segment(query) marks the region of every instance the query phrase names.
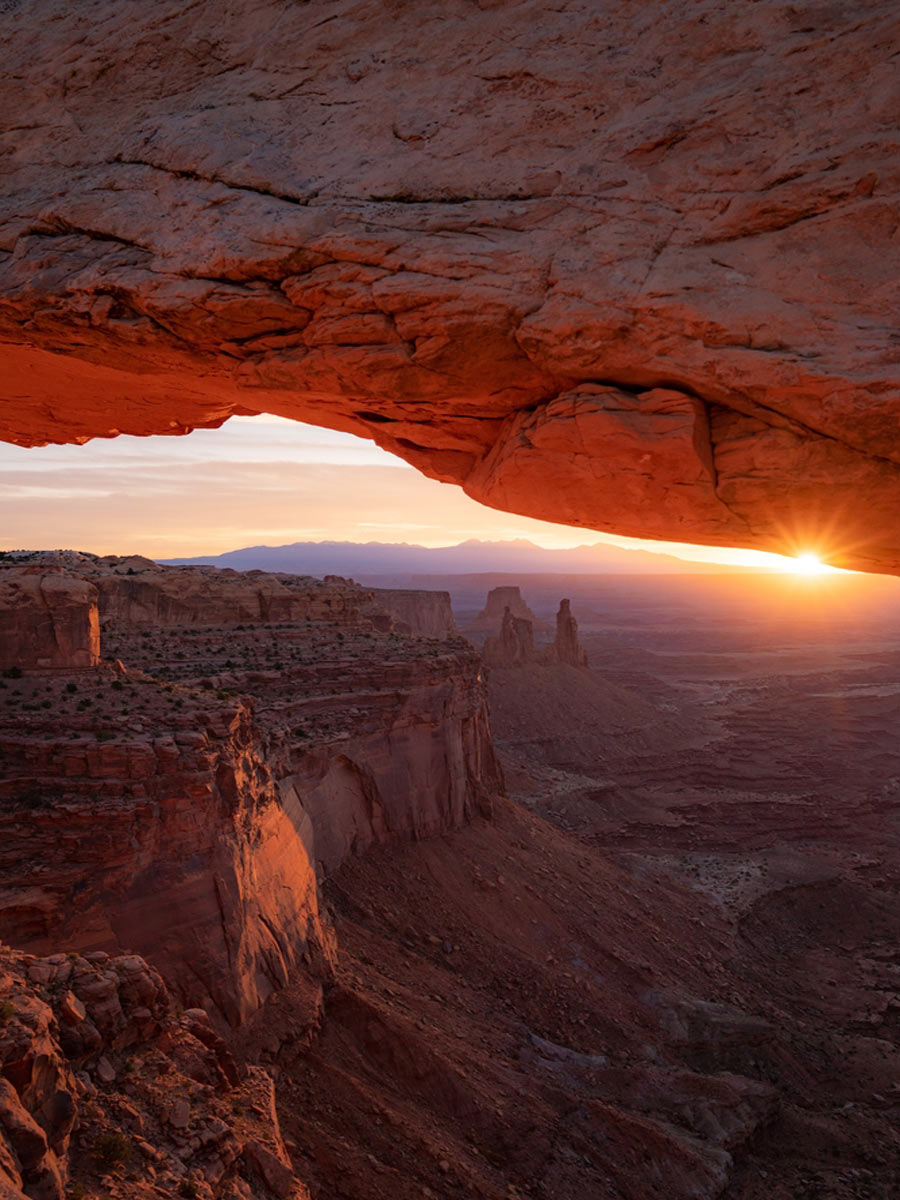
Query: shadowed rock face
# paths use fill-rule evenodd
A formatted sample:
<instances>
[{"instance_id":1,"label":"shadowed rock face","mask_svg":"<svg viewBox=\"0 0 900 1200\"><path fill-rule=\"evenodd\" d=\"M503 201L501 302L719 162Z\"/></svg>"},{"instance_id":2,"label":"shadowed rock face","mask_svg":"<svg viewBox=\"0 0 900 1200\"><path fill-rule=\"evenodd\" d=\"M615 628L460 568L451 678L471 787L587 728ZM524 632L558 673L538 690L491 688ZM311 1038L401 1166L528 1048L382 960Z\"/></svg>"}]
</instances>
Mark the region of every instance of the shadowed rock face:
<instances>
[{"instance_id":1,"label":"shadowed rock face","mask_svg":"<svg viewBox=\"0 0 900 1200\"><path fill-rule=\"evenodd\" d=\"M550 651L557 661L572 666L587 666L587 655L578 641L578 624L571 612L569 599L561 599L556 619L556 637Z\"/></svg>"},{"instance_id":2,"label":"shadowed rock face","mask_svg":"<svg viewBox=\"0 0 900 1200\"><path fill-rule=\"evenodd\" d=\"M1 437L26 445L129 433L177 433L242 412L267 411L362 434L492 506L577 525L643 536L821 552L842 565L900 571L895 515L900 496L894 254L898 176L890 47L899 38L896 4L880 0L857 6L662 0L657 5L517 2L376 7L335 0L323 8L271 0L191 6L165 0L117 6L105 0L31 0L4 13L0 228Z\"/></svg>"},{"instance_id":3,"label":"shadowed rock face","mask_svg":"<svg viewBox=\"0 0 900 1200\"><path fill-rule=\"evenodd\" d=\"M484 644L482 655L487 666L515 666L537 661L540 655L534 644L532 622L522 617L514 616L510 607L505 607L499 634L487 638Z\"/></svg>"}]
</instances>

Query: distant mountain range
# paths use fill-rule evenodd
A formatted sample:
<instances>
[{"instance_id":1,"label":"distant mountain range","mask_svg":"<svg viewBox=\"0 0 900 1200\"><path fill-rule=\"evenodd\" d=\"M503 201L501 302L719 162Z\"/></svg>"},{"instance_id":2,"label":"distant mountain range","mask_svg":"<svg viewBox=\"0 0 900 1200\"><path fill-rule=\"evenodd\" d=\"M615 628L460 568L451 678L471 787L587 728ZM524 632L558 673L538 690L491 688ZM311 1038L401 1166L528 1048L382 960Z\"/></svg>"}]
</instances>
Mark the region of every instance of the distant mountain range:
<instances>
[{"instance_id":1,"label":"distant mountain range","mask_svg":"<svg viewBox=\"0 0 900 1200\"><path fill-rule=\"evenodd\" d=\"M497 542L472 540L453 546L433 548L404 543L299 542L286 545L246 547L217 555L160 560L168 565L208 565L239 570L259 569L317 576L333 574L356 578L403 574L450 575L484 573L635 574L744 574L757 569L687 561L670 555L622 548L602 543L561 550L547 550L523 539Z\"/></svg>"}]
</instances>

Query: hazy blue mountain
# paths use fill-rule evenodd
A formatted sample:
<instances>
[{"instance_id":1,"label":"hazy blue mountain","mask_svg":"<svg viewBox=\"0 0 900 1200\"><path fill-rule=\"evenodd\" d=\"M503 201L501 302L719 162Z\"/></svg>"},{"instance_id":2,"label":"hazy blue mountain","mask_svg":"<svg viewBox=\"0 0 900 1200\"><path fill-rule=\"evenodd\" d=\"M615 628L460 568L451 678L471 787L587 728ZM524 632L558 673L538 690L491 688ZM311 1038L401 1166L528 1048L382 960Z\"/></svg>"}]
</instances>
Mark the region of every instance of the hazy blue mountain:
<instances>
[{"instance_id":1,"label":"hazy blue mountain","mask_svg":"<svg viewBox=\"0 0 900 1200\"><path fill-rule=\"evenodd\" d=\"M212 556L160 560L173 565L210 565L241 570L259 569L320 576L327 574L350 576L409 574L461 574L511 572L577 574L704 574L743 573L745 569L686 561L673 556L617 547L602 543L563 550L548 550L522 539L490 543L472 539L455 546L431 548L405 543L300 542L281 546L252 546Z\"/></svg>"}]
</instances>

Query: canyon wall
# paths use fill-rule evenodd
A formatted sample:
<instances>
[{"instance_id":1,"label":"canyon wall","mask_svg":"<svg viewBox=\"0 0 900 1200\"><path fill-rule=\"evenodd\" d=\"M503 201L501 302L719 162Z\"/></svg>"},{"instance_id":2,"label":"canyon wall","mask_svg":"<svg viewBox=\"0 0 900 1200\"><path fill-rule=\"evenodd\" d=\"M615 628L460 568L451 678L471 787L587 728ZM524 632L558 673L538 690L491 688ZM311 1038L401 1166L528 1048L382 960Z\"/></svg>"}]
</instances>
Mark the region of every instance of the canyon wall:
<instances>
[{"instance_id":1,"label":"canyon wall","mask_svg":"<svg viewBox=\"0 0 900 1200\"><path fill-rule=\"evenodd\" d=\"M455 633L456 627L451 605L450 594L444 591L431 591L412 589L377 589L372 589L374 602L384 607L392 616L395 629L419 636L435 638L444 638Z\"/></svg>"},{"instance_id":2,"label":"canyon wall","mask_svg":"<svg viewBox=\"0 0 900 1200\"><path fill-rule=\"evenodd\" d=\"M98 591L91 583L65 573L59 568L50 566L0 570L0 669L86 668L98 665L100 650L98 603Z\"/></svg>"},{"instance_id":3,"label":"canyon wall","mask_svg":"<svg viewBox=\"0 0 900 1200\"><path fill-rule=\"evenodd\" d=\"M51 708L23 718L21 705L5 708L0 719L3 764L0 782L0 937L35 952L131 949L149 956L187 1003L206 1008L233 1025L245 1019L305 961L321 976L327 973L328 942L319 922L315 874L299 820L281 805L248 708L181 692L179 709L169 708L166 694L146 678L126 684L106 667L97 673L91 717L75 716L69 728L60 720L65 684L55 683ZM144 718L121 713L124 696Z\"/></svg>"},{"instance_id":4,"label":"canyon wall","mask_svg":"<svg viewBox=\"0 0 900 1200\"><path fill-rule=\"evenodd\" d=\"M104 662L91 674L62 669L2 681L0 708L0 936L35 953L131 949L149 956L186 1003L208 1009L221 1024L240 1025L300 973L314 993L331 972L334 940L319 918L317 877L378 842L434 835L486 814L504 785L493 753L479 658L460 638L421 639L381 628L362 614L372 607L372 594L345 580L320 581L198 568L123 567L121 560L45 553L24 574L39 581L55 560L70 564L51 576L102 598ZM0 578L18 579L23 568L5 567Z\"/></svg>"},{"instance_id":5,"label":"canyon wall","mask_svg":"<svg viewBox=\"0 0 900 1200\"><path fill-rule=\"evenodd\" d=\"M900 18L891 0L865 0L862 6L717 3L507 4L392 5L391 13L336 0L323 24L317 7L264 0L187 7L173 0L140 0L123 9L103 0L12 0L4 6L0 224L0 437L24 446L124 433L179 433L261 410L368 436L435 478L456 482L482 503L560 522L639 536L819 552L841 566L900 571L896 515L900 492L894 253L898 184L891 49L900 44Z\"/></svg>"}]
</instances>

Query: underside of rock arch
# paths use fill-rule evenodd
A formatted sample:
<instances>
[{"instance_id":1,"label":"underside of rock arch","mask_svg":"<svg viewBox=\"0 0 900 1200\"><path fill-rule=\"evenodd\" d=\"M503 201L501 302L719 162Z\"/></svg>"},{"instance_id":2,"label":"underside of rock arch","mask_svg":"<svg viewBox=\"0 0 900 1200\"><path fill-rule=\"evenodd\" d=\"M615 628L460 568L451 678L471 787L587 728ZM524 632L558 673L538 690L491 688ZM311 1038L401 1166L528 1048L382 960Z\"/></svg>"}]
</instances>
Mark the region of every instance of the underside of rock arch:
<instances>
[{"instance_id":1,"label":"underside of rock arch","mask_svg":"<svg viewBox=\"0 0 900 1200\"><path fill-rule=\"evenodd\" d=\"M459 484L485 504L551 520L639 536L820 553L835 563L873 570L900 571L900 390L897 322L898 152L896 125L898 10L890 0L848 4L661 0L658 4L466 0L444 3L260 0L206 3L15 0L2 5L0 107L0 438L27 446L127 433L176 433L262 410L365 435L433 477Z\"/></svg>"}]
</instances>

